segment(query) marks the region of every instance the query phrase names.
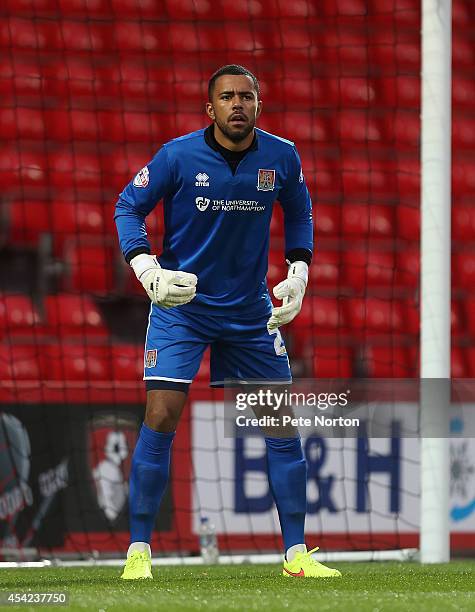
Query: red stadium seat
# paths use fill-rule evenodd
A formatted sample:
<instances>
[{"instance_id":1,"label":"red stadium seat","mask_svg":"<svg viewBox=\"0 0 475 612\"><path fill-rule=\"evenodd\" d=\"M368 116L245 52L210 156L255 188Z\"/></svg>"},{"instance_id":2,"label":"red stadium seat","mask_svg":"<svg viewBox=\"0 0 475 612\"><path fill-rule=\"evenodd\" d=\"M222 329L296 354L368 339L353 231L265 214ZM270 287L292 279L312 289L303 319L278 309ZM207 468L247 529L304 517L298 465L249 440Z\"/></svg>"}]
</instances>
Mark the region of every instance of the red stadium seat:
<instances>
[{"instance_id":1,"label":"red stadium seat","mask_svg":"<svg viewBox=\"0 0 475 612\"><path fill-rule=\"evenodd\" d=\"M3 137L14 138L21 140L29 139L42 140L45 138L46 132L45 120L43 111L18 106L13 109L4 109L0 110L0 129Z\"/></svg>"},{"instance_id":2,"label":"red stadium seat","mask_svg":"<svg viewBox=\"0 0 475 612\"><path fill-rule=\"evenodd\" d=\"M0 48L14 49L18 50L25 49L39 51L39 50L55 48L58 43L58 28L56 23L52 21L46 21L32 20L30 16L27 19L15 17L3 17L0 23Z\"/></svg>"},{"instance_id":3,"label":"red stadium seat","mask_svg":"<svg viewBox=\"0 0 475 612\"><path fill-rule=\"evenodd\" d=\"M89 189L94 188L100 188L102 184L101 161L97 155L89 153L79 152L66 146L62 149L57 149L49 155L50 179L51 185L57 188L85 188Z\"/></svg>"},{"instance_id":4,"label":"red stadium seat","mask_svg":"<svg viewBox=\"0 0 475 612\"><path fill-rule=\"evenodd\" d=\"M452 259L452 263L453 279L452 284L458 287L464 288L473 287L475 283L475 254L471 253L456 254Z\"/></svg>"},{"instance_id":5,"label":"red stadium seat","mask_svg":"<svg viewBox=\"0 0 475 612\"><path fill-rule=\"evenodd\" d=\"M453 194L463 202L465 201L472 202L475 194L475 167L471 159L458 158L460 159L454 159L452 166L452 180Z\"/></svg>"},{"instance_id":6,"label":"red stadium seat","mask_svg":"<svg viewBox=\"0 0 475 612\"><path fill-rule=\"evenodd\" d=\"M394 221L395 211L393 206L360 204L348 203L344 205L342 213L342 231L345 236L360 237L362 238L367 236L388 238L393 236L394 228Z\"/></svg>"},{"instance_id":7,"label":"red stadium seat","mask_svg":"<svg viewBox=\"0 0 475 612\"><path fill-rule=\"evenodd\" d=\"M418 241L420 238L420 215L419 204L418 202L413 205L398 204L396 209L397 223L397 233L398 237L407 240L411 240Z\"/></svg>"},{"instance_id":8,"label":"red stadium seat","mask_svg":"<svg viewBox=\"0 0 475 612\"><path fill-rule=\"evenodd\" d=\"M471 376L470 369L471 371L471 361L469 356L468 359L465 359L465 353L463 349L459 347L452 346L451 351L451 378L462 378L467 376Z\"/></svg>"},{"instance_id":9,"label":"red stadium seat","mask_svg":"<svg viewBox=\"0 0 475 612\"><path fill-rule=\"evenodd\" d=\"M372 15L389 15L392 19L395 14L400 12L408 16L412 17L414 27L417 25L417 17L420 11L420 3L416 0L368 0L366 10Z\"/></svg>"},{"instance_id":10,"label":"red stadium seat","mask_svg":"<svg viewBox=\"0 0 475 612\"><path fill-rule=\"evenodd\" d=\"M390 288L394 285L395 269L394 254L362 250L352 250L350 251L345 251L343 261L345 277L348 279L348 283L357 291L361 291L370 286L382 286Z\"/></svg>"},{"instance_id":11,"label":"red stadium seat","mask_svg":"<svg viewBox=\"0 0 475 612\"><path fill-rule=\"evenodd\" d=\"M475 83L472 78L462 77L455 75L452 81L452 99L454 110L465 110L469 112L473 111L473 106L472 102L475 97Z\"/></svg>"},{"instance_id":12,"label":"red stadium seat","mask_svg":"<svg viewBox=\"0 0 475 612\"><path fill-rule=\"evenodd\" d=\"M35 97L41 95L43 84L42 74L39 62L30 58L16 57L9 57L6 53L0 60L0 95L4 102L10 101L14 105L20 97Z\"/></svg>"},{"instance_id":13,"label":"red stadium seat","mask_svg":"<svg viewBox=\"0 0 475 612\"><path fill-rule=\"evenodd\" d=\"M298 143L310 141L311 142L330 142L335 140L335 136L332 132L332 126L330 118L324 113L314 113L303 111L290 111L266 113L258 120L258 127L270 132L294 141Z\"/></svg>"},{"instance_id":14,"label":"red stadium seat","mask_svg":"<svg viewBox=\"0 0 475 612\"><path fill-rule=\"evenodd\" d=\"M397 193L399 197L399 202L405 203L410 202L418 202L420 195L420 162L418 157L413 156L401 157L397 157L396 164Z\"/></svg>"},{"instance_id":15,"label":"red stadium seat","mask_svg":"<svg viewBox=\"0 0 475 612\"><path fill-rule=\"evenodd\" d=\"M126 103L130 101L141 100L148 104L149 100L161 101L165 100L169 102L173 100L174 92L171 86L177 80L175 64L172 70L169 63L148 62L142 57L135 58L132 54L132 57L126 57L117 64L112 64L104 68L101 72L102 79L107 85L112 87L112 92L117 91L117 96ZM196 70L193 79L197 79Z\"/></svg>"},{"instance_id":16,"label":"red stadium seat","mask_svg":"<svg viewBox=\"0 0 475 612\"><path fill-rule=\"evenodd\" d=\"M146 22L128 21L117 21L114 28L114 35L115 49L119 50L123 53L138 52L155 53L162 52L167 52L170 48L169 23L158 23L150 24Z\"/></svg>"},{"instance_id":17,"label":"red stadium seat","mask_svg":"<svg viewBox=\"0 0 475 612\"><path fill-rule=\"evenodd\" d=\"M144 351L143 346L132 344L115 344L111 346L112 380L120 382L125 381L135 381L139 380L143 377L144 369Z\"/></svg>"},{"instance_id":18,"label":"red stadium seat","mask_svg":"<svg viewBox=\"0 0 475 612\"><path fill-rule=\"evenodd\" d=\"M46 163L44 155L31 151L25 150L19 151L18 147L9 145L0 147L0 186L4 193L15 187L18 190L23 187L37 187L46 185Z\"/></svg>"},{"instance_id":19,"label":"red stadium seat","mask_svg":"<svg viewBox=\"0 0 475 612\"><path fill-rule=\"evenodd\" d=\"M385 113L385 135L386 139L395 144L397 147L406 146L413 148L418 148L420 143L421 129L420 115L418 111L410 110L412 111L397 109Z\"/></svg>"},{"instance_id":20,"label":"red stadium seat","mask_svg":"<svg viewBox=\"0 0 475 612\"><path fill-rule=\"evenodd\" d=\"M66 202L58 201L50 202L26 199L14 201L8 206L8 232L7 237L9 242L13 244L27 244L36 245L41 234L52 232L54 241L59 250L66 239L77 234L96 235L115 235L115 229L113 225L111 204L107 209L101 204L89 202Z\"/></svg>"},{"instance_id":21,"label":"red stadium seat","mask_svg":"<svg viewBox=\"0 0 475 612\"><path fill-rule=\"evenodd\" d=\"M346 328L346 314L342 307L341 301L336 298L320 297L313 297L309 296L310 299L305 299L303 303L301 312L292 324L294 333L296 327L303 328L309 334L314 332L334 334L337 329Z\"/></svg>"},{"instance_id":22,"label":"red stadium seat","mask_svg":"<svg viewBox=\"0 0 475 612\"><path fill-rule=\"evenodd\" d=\"M112 369L110 349L103 346L99 346L57 342L59 343L45 345L42 349L40 357L42 374L44 379L64 382L71 381L110 381L112 376Z\"/></svg>"},{"instance_id":23,"label":"red stadium seat","mask_svg":"<svg viewBox=\"0 0 475 612\"><path fill-rule=\"evenodd\" d=\"M341 222L344 212L344 207L338 205L321 203L318 202L313 208L313 219L315 235L317 240L322 236L339 236Z\"/></svg>"},{"instance_id":24,"label":"red stadium seat","mask_svg":"<svg viewBox=\"0 0 475 612\"><path fill-rule=\"evenodd\" d=\"M461 32L457 32L457 35L453 37L452 44L452 63L455 75L459 69L473 69L475 62L475 51L473 41L468 37L464 38Z\"/></svg>"},{"instance_id":25,"label":"red stadium seat","mask_svg":"<svg viewBox=\"0 0 475 612\"><path fill-rule=\"evenodd\" d=\"M306 179L309 189L315 190L321 199L328 201L336 201L341 202L343 199L343 190L341 165L339 160L321 158L315 161L311 156L306 159L302 155L302 163L304 168L306 168Z\"/></svg>"},{"instance_id":26,"label":"red stadium seat","mask_svg":"<svg viewBox=\"0 0 475 612\"><path fill-rule=\"evenodd\" d=\"M475 144L475 118L455 115L452 124L452 137L453 147L457 149L465 149L473 151Z\"/></svg>"},{"instance_id":27,"label":"red stadium seat","mask_svg":"<svg viewBox=\"0 0 475 612\"><path fill-rule=\"evenodd\" d=\"M91 21L82 22L77 20L64 20L59 22L55 22L55 28L57 32L56 46L51 42L49 45L51 49L56 49L60 51L65 50L69 52L83 52L101 54L108 50L113 51L115 50L112 27L110 23Z\"/></svg>"},{"instance_id":28,"label":"red stadium seat","mask_svg":"<svg viewBox=\"0 0 475 612\"><path fill-rule=\"evenodd\" d=\"M45 300L46 322L51 332L58 336L72 336L76 335L93 336L105 336L108 332L103 318L100 311L90 297L83 295L78 295L58 294L60 295L48 296Z\"/></svg>"},{"instance_id":29,"label":"red stadium seat","mask_svg":"<svg viewBox=\"0 0 475 612\"><path fill-rule=\"evenodd\" d=\"M64 256L67 266L67 275L64 281L64 288L73 291L110 295L115 285L115 268L117 251L114 245L102 242L90 241L85 240L81 242L72 241L67 245Z\"/></svg>"},{"instance_id":30,"label":"red stadium seat","mask_svg":"<svg viewBox=\"0 0 475 612\"><path fill-rule=\"evenodd\" d=\"M61 99L70 98L69 106L76 105L78 101L84 98L96 98L101 99L107 95L114 95L114 91L112 90L111 83L107 83L107 87L104 86L101 80L101 73L95 66L90 57L74 55L71 56L67 55L59 61L52 61L46 64L43 68L44 86L49 95L55 96Z\"/></svg>"},{"instance_id":31,"label":"red stadium seat","mask_svg":"<svg viewBox=\"0 0 475 612\"><path fill-rule=\"evenodd\" d=\"M412 248L400 250L397 254L395 281L397 285L410 288L414 290L419 287L420 273L420 252L418 248L410 247Z\"/></svg>"},{"instance_id":32,"label":"red stadium seat","mask_svg":"<svg viewBox=\"0 0 475 612\"><path fill-rule=\"evenodd\" d=\"M415 109L420 107L420 102L421 88L419 76L398 76L394 77L386 77L374 79L378 93L378 98L384 106L388 106L392 108L400 108Z\"/></svg>"},{"instance_id":33,"label":"red stadium seat","mask_svg":"<svg viewBox=\"0 0 475 612\"><path fill-rule=\"evenodd\" d=\"M66 237L69 235L104 235L113 222L107 223L107 213L104 205L94 202L86 202L78 201L72 202L56 201L51 204L51 211L52 227L55 235Z\"/></svg>"},{"instance_id":34,"label":"red stadium seat","mask_svg":"<svg viewBox=\"0 0 475 612\"><path fill-rule=\"evenodd\" d=\"M30 346L5 344L0 346L0 380L5 381L21 381L30 380L37 381L41 380L39 360L40 356L40 346Z\"/></svg>"},{"instance_id":35,"label":"red stadium seat","mask_svg":"<svg viewBox=\"0 0 475 612\"><path fill-rule=\"evenodd\" d=\"M383 131L381 121L373 117L367 111L359 110L346 109L338 114L336 121L336 131L341 142L355 142L359 143L364 142L368 143L375 142L379 142L383 140Z\"/></svg>"},{"instance_id":36,"label":"red stadium seat","mask_svg":"<svg viewBox=\"0 0 475 612\"><path fill-rule=\"evenodd\" d=\"M367 33L358 28L350 26L348 28L343 20L338 28L325 28L324 24L320 26L321 30L313 33L313 38L319 40L319 45L324 55L324 60L327 65L334 66L334 70L347 74L354 72L359 72L367 66L370 49L368 45Z\"/></svg>"},{"instance_id":37,"label":"red stadium seat","mask_svg":"<svg viewBox=\"0 0 475 612\"><path fill-rule=\"evenodd\" d=\"M475 206L471 205L457 205L452 207L452 233L454 240L460 240L466 242L472 242L475 235Z\"/></svg>"},{"instance_id":38,"label":"red stadium seat","mask_svg":"<svg viewBox=\"0 0 475 612\"><path fill-rule=\"evenodd\" d=\"M370 298L352 298L346 302L347 311L347 315L350 325L355 332L360 332L371 334L378 333L383 334L399 332L400 333L405 331L404 322L404 316L402 304L398 301L388 299Z\"/></svg>"},{"instance_id":39,"label":"red stadium seat","mask_svg":"<svg viewBox=\"0 0 475 612\"><path fill-rule=\"evenodd\" d=\"M13 294L2 294L0 297L0 335L5 335L9 336L16 335L20 335L31 336L34 331L34 327L39 324L40 318L38 313L32 302L31 298L25 295Z\"/></svg>"},{"instance_id":40,"label":"red stadium seat","mask_svg":"<svg viewBox=\"0 0 475 612\"><path fill-rule=\"evenodd\" d=\"M395 181L393 161L389 160L375 159L368 159L367 155L358 155L350 151L345 154L341 162L341 166L340 170L342 174L343 187L345 199L354 199L363 200L366 202L376 200L378 201L394 199L397 192L397 186Z\"/></svg>"},{"instance_id":41,"label":"red stadium seat","mask_svg":"<svg viewBox=\"0 0 475 612\"><path fill-rule=\"evenodd\" d=\"M293 79L286 79L280 82L278 91L275 92L275 98L272 103L280 102L279 111L283 111L283 107L287 106L286 100L292 99L292 105L296 112L308 112L309 105L315 108L330 108L331 104L327 99L324 88L326 83L316 79L313 81L306 78L295 78Z\"/></svg>"},{"instance_id":42,"label":"red stadium seat","mask_svg":"<svg viewBox=\"0 0 475 612\"><path fill-rule=\"evenodd\" d=\"M48 139L53 140L62 141L68 143L72 141L90 141L96 143L99 139L99 117L97 113L93 111L65 110L45 111L48 133Z\"/></svg>"},{"instance_id":43,"label":"red stadium seat","mask_svg":"<svg viewBox=\"0 0 475 612\"><path fill-rule=\"evenodd\" d=\"M420 71L421 57L421 51L420 32L418 28L410 28L399 27L397 20L398 14L395 9L389 20L380 19L376 20L370 19L373 26L367 34L367 44L369 48L369 62L372 67L376 66L382 74L411 74L418 75Z\"/></svg>"},{"instance_id":44,"label":"red stadium seat","mask_svg":"<svg viewBox=\"0 0 475 612\"><path fill-rule=\"evenodd\" d=\"M159 115L155 113L135 112L120 112L100 111L97 115L97 121L99 125L101 134L101 140L105 142L121 142L125 143L142 142L156 143L161 140L162 130Z\"/></svg>"},{"instance_id":45,"label":"red stadium seat","mask_svg":"<svg viewBox=\"0 0 475 612\"><path fill-rule=\"evenodd\" d=\"M318 250L315 256L312 264L309 269L310 275L310 282L309 286L310 290L317 289L321 286L328 286L336 288L345 284L346 274L344 277L345 269L341 262L341 254L336 251L322 251Z\"/></svg>"},{"instance_id":46,"label":"red stadium seat","mask_svg":"<svg viewBox=\"0 0 475 612\"><path fill-rule=\"evenodd\" d=\"M341 347L324 347L316 346L313 362L313 377L318 378L351 378L353 374L352 353L349 348Z\"/></svg>"},{"instance_id":47,"label":"red stadium seat","mask_svg":"<svg viewBox=\"0 0 475 612\"><path fill-rule=\"evenodd\" d=\"M463 0L454 0L452 3L452 14L453 24L454 28L460 29L471 28L472 22L472 17L470 9L471 5Z\"/></svg>"},{"instance_id":48,"label":"red stadium seat","mask_svg":"<svg viewBox=\"0 0 475 612\"><path fill-rule=\"evenodd\" d=\"M410 353L406 347L389 345L387 346L371 346L366 348L363 360L363 366L366 370L369 377L384 378L407 378L417 376L418 364L411 357Z\"/></svg>"},{"instance_id":49,"label":"red stadium seat","mask_svg":"<svg viewBox=\"0 0 475 612\"><path fill-rule=\"evenodd\" d=\"M49 203L44 201L29 200L25 201L12 201L8 207L8 241L12 244L23 244L36 245L41 234L51 231L51 217Z\"/></svg>"}]
</instances>

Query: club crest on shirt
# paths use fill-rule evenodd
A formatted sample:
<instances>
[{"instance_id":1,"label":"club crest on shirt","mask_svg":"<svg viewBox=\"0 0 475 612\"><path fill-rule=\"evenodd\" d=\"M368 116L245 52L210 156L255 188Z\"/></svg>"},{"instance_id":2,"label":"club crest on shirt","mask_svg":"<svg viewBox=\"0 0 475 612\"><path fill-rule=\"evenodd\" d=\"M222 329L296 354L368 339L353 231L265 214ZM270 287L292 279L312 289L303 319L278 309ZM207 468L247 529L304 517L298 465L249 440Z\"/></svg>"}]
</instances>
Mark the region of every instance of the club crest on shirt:
<instances>
[{"instance_id":1,"label":"club crest on shirt","mask_svg":"<svg viewBox=\"0 0 475 612\"><path fill-rule=\"evenodd\" d=\"M262 191L273 191L275 183L275 170L271 169L259 169L258 172L257 190Z\"/></svg>"},{"instance_id":2,"label":"club crest on shirt","mask_svg":"<svg viewBox=\"0 0 475 612\"><path fill-rule=\"evenodd\" d=\"M145 368L151 368L156 366L157 362L157 349L152 349L154 350L147 350L145 354Z\"/></svg>"},{"instance_id":3,"label":"club crest on shirt","mask_svg":"<svg viewBox=\"0 0 475 612\"><path fill-rule=\"evenodd\" d=\"M146 166L140 170L137 174L134 179L133 184L135 187L144 188L148 186L149 182L149 171L147 166Z\"/></svg>"}]
</instances>

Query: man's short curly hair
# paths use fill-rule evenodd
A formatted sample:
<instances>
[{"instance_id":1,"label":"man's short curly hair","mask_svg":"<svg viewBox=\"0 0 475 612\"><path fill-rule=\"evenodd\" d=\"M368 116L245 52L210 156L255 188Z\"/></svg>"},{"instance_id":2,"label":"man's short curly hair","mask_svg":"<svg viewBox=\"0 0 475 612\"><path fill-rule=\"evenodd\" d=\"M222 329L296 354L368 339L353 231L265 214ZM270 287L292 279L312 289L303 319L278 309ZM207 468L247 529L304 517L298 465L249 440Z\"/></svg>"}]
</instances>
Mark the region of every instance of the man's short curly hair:
<instances>
[{"instance_id":1,"label":"man's short curly hair","mask_svg":"<svg viewBox=\"0 0 475 612\"><path fill-rule=\"evenodd\" d=\"M250 71L241 65L232 64L230 65L225 65L220 68L210 77L208 85L208 97L211 101L214 90L216 80L221 76L226 75L243 75L247 76L251 78L258 97L260 97L260 89L258 80L254 74Z\"/></svg>"}]
</instances>

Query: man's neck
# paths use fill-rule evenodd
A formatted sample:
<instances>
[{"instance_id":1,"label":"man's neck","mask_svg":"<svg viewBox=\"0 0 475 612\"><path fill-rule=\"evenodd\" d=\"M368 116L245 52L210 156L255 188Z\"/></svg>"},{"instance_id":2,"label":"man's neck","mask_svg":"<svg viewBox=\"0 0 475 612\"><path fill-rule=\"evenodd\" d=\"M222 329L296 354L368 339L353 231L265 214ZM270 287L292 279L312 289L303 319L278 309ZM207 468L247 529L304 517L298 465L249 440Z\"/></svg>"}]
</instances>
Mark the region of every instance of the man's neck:
<instances>
[{"instance_id":1,"label":"man's neck","mask_svg":"<svg viewBox=\"0 0 475 612\"><path fill-rule=\"evenodd\" d=\"M214 125L214 136L219 145L231 151L239 152L244 150L250 147L254 139L255 134L254 129L250 132L246 138L239 142L234 142L227 137L219 128L215 122Z\"/></svg>"}]
</instances>

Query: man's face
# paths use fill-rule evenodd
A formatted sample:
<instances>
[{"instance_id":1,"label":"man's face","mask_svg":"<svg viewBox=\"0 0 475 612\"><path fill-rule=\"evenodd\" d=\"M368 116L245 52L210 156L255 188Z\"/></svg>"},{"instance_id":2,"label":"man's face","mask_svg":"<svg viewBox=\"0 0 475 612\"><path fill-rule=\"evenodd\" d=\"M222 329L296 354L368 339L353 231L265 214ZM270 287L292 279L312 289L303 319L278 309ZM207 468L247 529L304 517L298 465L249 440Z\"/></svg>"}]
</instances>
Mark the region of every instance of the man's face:
<instances>
[{"instance_id":1,"label":"man's face","mask_svg":"<svg viewBox=\"0 0 475 612\"><path fill-rule=\"evenodd\" d=\"M251 78L245 75L223 75L216 80L211 102L207 103L206 109L209 117L214 121L225 136L235 143L239 143L247 137L255 127L256 120L261 111L262 102L258 100L256 91Z\"/></svg>"}]
</instances>

